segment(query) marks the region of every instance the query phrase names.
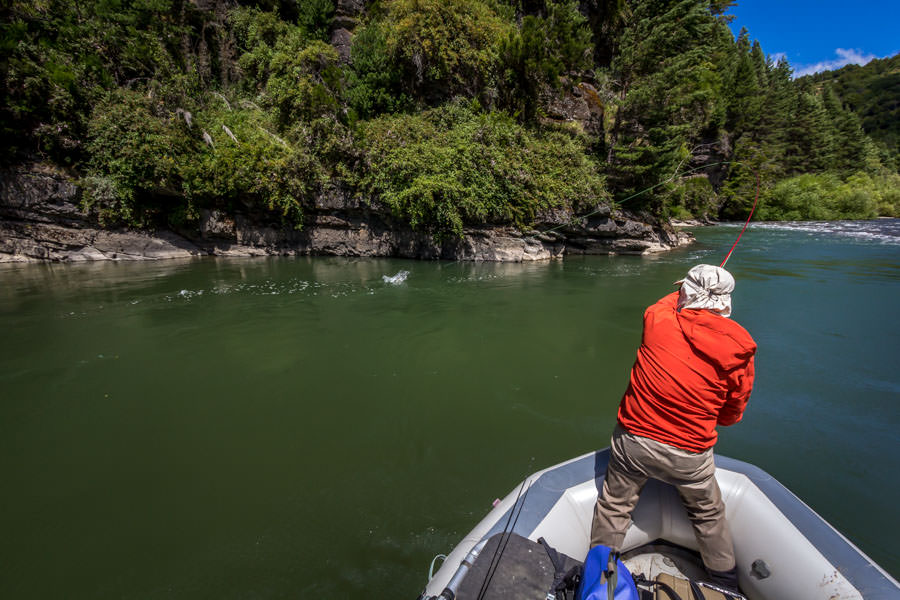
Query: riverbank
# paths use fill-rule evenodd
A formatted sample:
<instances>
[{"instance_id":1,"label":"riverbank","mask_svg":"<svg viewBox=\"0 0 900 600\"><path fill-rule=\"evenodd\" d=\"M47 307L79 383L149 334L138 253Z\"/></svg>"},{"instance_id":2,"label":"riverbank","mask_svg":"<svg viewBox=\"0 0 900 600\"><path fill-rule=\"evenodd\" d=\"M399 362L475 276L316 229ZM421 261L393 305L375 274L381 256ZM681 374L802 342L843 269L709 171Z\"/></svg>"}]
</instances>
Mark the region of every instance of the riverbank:
<instances>
[{"instance_id":1,"label":"riverbank","mask_svg":"<svg viewBox=\"0 0 900 600\"><path fill-rule=\"evenodd\" d=\"M238 256L307 255L433 259L472 261L520 262L548 260L569 255L641 254L663 252L692 242L690 233L676 231L672 226L598 204L592 217L574 222L572 213L561 211L541 215L532 231L522 231L510 226L464 228L462 236L439 240L396 219L387 206L362 202L338 186L327 188L308 209L303 228L299 230L257 210L199 210L197 219L178 228L149 230L102 226L98 215L80 204L81 191L74 181L59 170L40 164L9 168L0 173L0 262L75 262L105 260L155 260L209 256Z\"/></svg>"}]
</instances>

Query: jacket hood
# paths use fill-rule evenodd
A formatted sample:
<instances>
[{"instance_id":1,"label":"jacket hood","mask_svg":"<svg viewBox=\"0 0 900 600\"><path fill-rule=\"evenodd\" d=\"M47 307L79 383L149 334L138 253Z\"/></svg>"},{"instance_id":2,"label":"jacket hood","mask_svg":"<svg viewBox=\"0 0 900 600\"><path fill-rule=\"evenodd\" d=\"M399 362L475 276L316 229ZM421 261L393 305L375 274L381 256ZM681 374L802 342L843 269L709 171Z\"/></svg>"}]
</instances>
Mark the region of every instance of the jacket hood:
<instances>
[{"instance_id":1,"label":"jacket hood","mask_svg":"<svg viewBox=\"0 0 900 600\"><path fill-rule=\"evenodd\" d=\"M749 333L739 324L729 319L706 310L684 309L676 313L679 324L687 340L696 351L710 360L724 370L729 371L744 365L755 354L757 347Z\"/></svg>"},{"instance_id":2,"label":"jacket hood","mask_svg":"<svg viewBox=\"0 0 900 600\"><path fill-rule=\"evenodd\" d=\"M679 292L678 309L706 309L728 318L731 314L731 294L735 287L735 281L732 275L723 268L704 264L700 264L690 269L686 277L678 282L681 286Z\"/></svg>"}]
</instances>

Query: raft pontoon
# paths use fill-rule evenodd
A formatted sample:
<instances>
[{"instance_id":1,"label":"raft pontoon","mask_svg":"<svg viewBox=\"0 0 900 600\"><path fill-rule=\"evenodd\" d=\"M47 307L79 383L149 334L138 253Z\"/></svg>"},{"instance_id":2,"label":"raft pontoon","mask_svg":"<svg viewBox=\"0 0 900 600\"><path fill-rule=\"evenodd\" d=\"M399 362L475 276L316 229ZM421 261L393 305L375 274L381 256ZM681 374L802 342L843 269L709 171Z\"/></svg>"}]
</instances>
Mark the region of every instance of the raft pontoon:
<instances>
[{"instance_id":1,"label":"raft pontoon","mask_svg":"<svg viewBox=\"0 0 900 600\"><path fill-rule=\"evenodd\" d=\"M722 456L716 456L716 475L726 506L727 519L734 541L741 592L750 600L898 600L900 587L897 581L770 475L755 466ZM537 540L542 538L570 561L583 561L588 551L593 510L610 455L606 448L540 471L519 484L456 546L430 580L420 598L454 598L461 600L480 597L515 598L522 592L502 592L508 573L519 573L524 579L549 576L529 571L554 571ZM654 579L663 574L688 579L702 579L703 571L692 527L674 487L651 479L643 490L624 542L622 559L630 572ZM512 556L506 561L521 561L501 573L495 569L507 550L513 555L516 541L529 545L521 560ZM492 594L484 594L490 586L499 586Z\"/></svg>"}]
</instances>

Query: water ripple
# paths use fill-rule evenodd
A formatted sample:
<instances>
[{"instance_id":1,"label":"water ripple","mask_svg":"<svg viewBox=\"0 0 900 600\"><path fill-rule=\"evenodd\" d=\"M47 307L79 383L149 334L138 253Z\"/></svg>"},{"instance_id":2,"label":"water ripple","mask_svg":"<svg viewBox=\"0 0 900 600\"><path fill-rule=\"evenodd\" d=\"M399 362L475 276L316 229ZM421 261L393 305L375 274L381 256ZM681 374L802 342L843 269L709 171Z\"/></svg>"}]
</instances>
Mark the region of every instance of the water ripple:
<instances>
[{"instance_id":1,"label":"water ripple","mask_svg":"<svg viewBox=\"0 0 900 600\"><path fill-rule=\"evenodd\" d=\"M776 231L805 232L811 234L820 234L854 238L859 240L894 245L900 245L900 219L879 219L863 221L800 221L753 223L750 228L772 230ZM738 226L730 224L725 226Z\"/></svg>"}]
</instances>

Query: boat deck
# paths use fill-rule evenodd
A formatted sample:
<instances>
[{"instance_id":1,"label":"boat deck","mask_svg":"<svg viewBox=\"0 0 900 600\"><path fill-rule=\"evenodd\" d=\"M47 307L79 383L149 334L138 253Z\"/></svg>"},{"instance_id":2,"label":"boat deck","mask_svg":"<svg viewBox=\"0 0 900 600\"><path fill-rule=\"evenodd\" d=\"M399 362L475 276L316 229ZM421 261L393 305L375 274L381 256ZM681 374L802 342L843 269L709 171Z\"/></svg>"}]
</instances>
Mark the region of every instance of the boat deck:
<instances>
[{"instance_id":1,"label":"boat deck","mask_svg":"<svg viewBox=\"0 0 900 600\"><path fill-rule=\"evenodd\" d=\"M631 574L642 574L648 579L652 580L657 579L659 575L666 574L683 579L694 580L704 580L705 572L699 555L695 552L670 544L660 542L646 545L623 554L620 558Z\"/></svg>"}]
</instances>

